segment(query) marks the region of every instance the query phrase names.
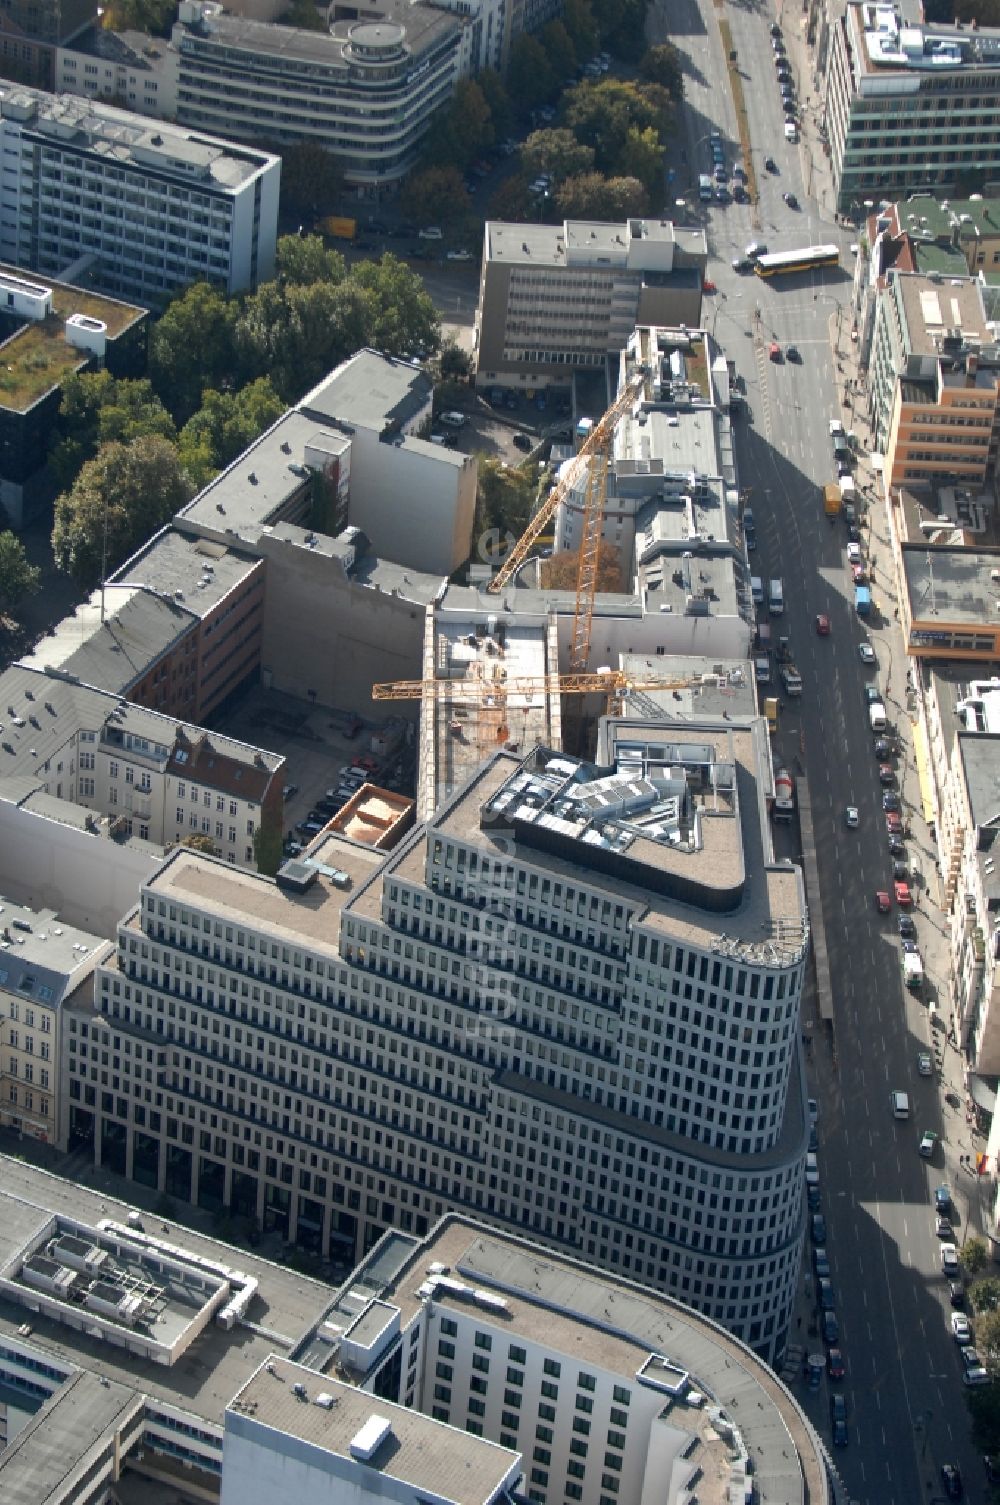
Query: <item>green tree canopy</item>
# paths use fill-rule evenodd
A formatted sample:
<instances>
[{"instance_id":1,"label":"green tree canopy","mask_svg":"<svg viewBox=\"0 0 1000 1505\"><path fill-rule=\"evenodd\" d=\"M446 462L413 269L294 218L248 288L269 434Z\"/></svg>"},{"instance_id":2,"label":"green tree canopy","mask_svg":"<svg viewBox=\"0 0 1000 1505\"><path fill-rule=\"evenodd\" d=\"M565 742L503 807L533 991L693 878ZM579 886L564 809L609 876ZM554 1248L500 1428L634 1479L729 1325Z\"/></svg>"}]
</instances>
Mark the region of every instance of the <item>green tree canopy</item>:
<instances>
[{"instance_id":1,"label":"green tree canopy","mask_svg":"<svg viewBox=\"0 0 1000 1505\"><path fill-rule=\"evenodd\" d=\"M528 218L530 206L527 177L522 174L516 174L502 180L491 195L488 208L489 217L497 220L518 222Z\"/></svg>"},{"instance_id":2,"label":"green tree canopy","mask_svg":"<svg viewBox=\"0 0 1000 1505\"><path fill-rule=\"evenodd\" d=\"M564 0L562 21L574 47L576 57L581 60L587 60L592 57L598 48L599 34L593 8L589 0Z\"/></svg>"},{"instance_id":3,"label":"green tree canopy","mask_svg":"<svg viewBox=\"0 0 1000 1505\"><path fill-rule=\"evenodd\" d=\"M460 346L455 339L450 338L441 346L436 363L438 380L445 382L458 382L467 381L472 369L472 360L468 352Z\"/></svg>"},{"instance_id":4,"label":"green tree canopy","mask_svg":"<svg viewBox=\"0 0 1000 1505\"><path fill-rule=\"evenodd\" d=\"M648 196L646 188L637 178L627 177L606 178L599 173L593 172L567 179L558 189L556 195L556 206L560 215L565 218L620 222L631 216L644 214L648 208Z\"/></svg>"},{"instance_id":5,"label":"green tree canopy","mask_svg":"<svg viewBox=\"0 0 1000 1505\"><path fill-rule=\"evenodd\" d=\"M574 44L563 21L556 19L544 25L538 35L554 77L557 82L573 79L576 71L578 60Z\"/></svg>"},{"instance_id":6,"label":"green tree canopy","mask_svg":"<svg viewBox=\"0 0 1000 1505\"><path fill-rule=\"evenodd\" d=\"M400 197L403 213L423 224L451 225L467 216L471 210L471 201L465 187L461 172L454 166L436 166L411 174L404 183Z\"/></svg>"},{"instance_id":7,"label":"green tree canopy","mask_svg":"<svg viewBox=\"0 0 1000 1505\"><path fill-rule=\"evenodd\" d=\"M457 83L448 105L436 116L425 140L424 161L428 167L454 166L463 169L494 144L496 134L491 109L480 83L473 79L463 79Z\"/></svg>"},{"instance_id":8,"label":"green tree canopy","mask_svg":"<svg viewBox=\"0 0 1000 1505\"><path fill-rule=\"evenodd\" d=\"M235 300L230 303L220 291L205 281L192 285L170 303L153 328L150 344L150 373L154 387L178 423L184 423L200 405L202 391L207 388L218 389L233 384L235 355L234 329L238 305Z\"/></svg>"},{"instance_id":9,"label":"green tree canopy","mask_svg":"<svg viewBox=\"0 0 1000 1505\"><path fill-rule=\"evenodd\" d=\"M94 456L102 443L115 441L126 443L144 434L157 434L172 440L176 433L173 421L148 380L116 379L106 370L73 374L63 382L58 435L49 457L49 465L57 485L64 489L72 483L83 463Z\"/></svg>"},{"instance_id":10,"label":"green tree canopy","mask_svg":"<svg viewBox=\"0 0 1000 1505\"><path fill-rule=\"evenodd\" d=\"M280 207L284 213L309 219L331 212L343 188L344 177L342 165L334 155L316 142L304 141L281 149Z\"/></svg>"},{"instance_id":11,"label":"green tree canopy","mask_svg":"<svg viewBox=\"0 0 1000 1505\"><path fill-rule=\"evenodd\" d=\"M975 1311L980 1314L1000 1310L1000 1277L990 1275L976 1280L970 1289L970 1299Z\"/></svg>"},{"instance_id":12,"label":"green tree canopy","mask_svg":"<svg viewBox=\"0 0 1000 1505\"><path fill-rule=\"evenodd\" d=\"M650 126L641 130L634 127L630 129L617 163L617 176L636 179L641 182L650 198L656 193L663 180L663 148L656 130Z\"/></svg>"},{"instance_id":13,"label":"green tree canopy","mask_svg":"<svg viewBox=\"0 0 1000 1505\"><path fill-rule=\"evenodd\" d=\"M351 285L365 294L367 301L367 324L359 345L368 344L390 355L405 355L418 348L430 351L437 350L440 338L440 319L432 299L419 276L393 254L385 253L380 260L354 263L350 280Z\"/></svg>"},{"instance_id":14,"label":"green tree canopy","mask_svg":"<svg viewBox=\"0 0 1000 1505\"><path fill-rule=\"evenodd\" d=\"M516 106L525 110L530 110L542 104L554 94L558 82L541 42L531 33L521 33L511 46L506 78L508 91Z\"/></svg>"},{"instance_id":15,"label":"green tree canopy","mask_svg":"<svg viewBox=\"0 0 1000 1505\"><path fill-rule=\"evenodd\" d=\"M546 172L557 182L592 170L594 165L594 149L578 141L571 130L563 127L538 130L530 134L521 147L520 156L525 176L533 177Z\"/></svg>"},{"instance_id":16,"label":"green tree canopy","mask_svg":"<svg viewBox=\"0 0 1000 1505\"><path fill-rule=\"evenodd\" d=\"M289 7L276 19L278 24L301 30L324 31L328 30L328 22L325 13L321 13L312 0L291 0Z\"/></svg>"},{"instance_id":17,"label":"green tree canopy","mask_svg":"<svg viewBox=\"0 0 1000 1505\"><path fill-rule=\"evenodd\" d=\"M201 489L216 474L240 454L284 412L285 404L266 378L260 378L235 393L208 391L204 394L202 406L181 431L178 442L179 459L196 489Z\"/></svg>"},{"instance_id":18,"label":"green tree canopy","mask_svg":"<svg viewBox=\"0 0 1000 1505\"><path fill-rule=\"evenodd\" d=\"M339 251L327 249L321 236L316 235L296 236L281 236L276 243L276 280L288 285L303 285L318 282L340 283L346 274L345 260Z\"/></svg>"},{"instance_id":19,"label":"green tree canopy","mask_svg":"<svg viewBox=\"0 0 1000 1505\"><path fill-rule=\"evenodd\" d=\"M41 570L30 564L22 541L10 530L0 531L0 612L8 613L19 604L25 596L37 592L40 586Z\"/></svg>"},{"instance_id":20,"label":"green tree canopy","mask_svg":"<svg viewBox=\"0 0 1000 1505\"><path fill-rule=\"evenodd\" d=\"M157 435L137 438L128 444L109 443L84 465L70 490L57 497L52 545L57 567L88 588L100 580L104 541L106 536L106 565L108 574L188 501L194 490L180 463L175 445Z\"/></svg>"},{"instance_id":21,"label":"green tree canopy","mask_svg":"<svg viewBox=\"0 0 1000 1505\"><path fill-rule=\"evenodd\" d=\"M535 469L532 465L508 466L493 457L479 459L476 517L476 533L481 536L496 531L499 535L502 548L505 535L510 532L516 540L528 524L537 488Z\"/></svg>"},{"instance_id":22,"label":"green tree canopy","mask_svg":"<svg viewBox=\"0 0 1000 1505\"><path fill-rule=\"evenodd\" d=\"M966 1277L973 1280L983 1272L991 1262L991 1257L985 1239L978 1237L967 1238L958 1255L959 1262Z\"/></svg>"},{"instance_id":23,"label":"green tree canopy","mask_svg":"<svg viewBox=\"0 0 1000 1505\"><path fill-rule=\"evenodd\" d=\"M594 8L600 30L607 48L614 56L624 62L637 63L645 51L645 29L649 0L595 0Z\"/></svg>"},{"instance_id":24,"label":"green tree canopy","mask_svg":"<svg viewBox=\"0 0 1000 1505\"><path fill-rule=\"evenodd\" d=\"M477 77L477 82L489 108L496 139L502 141L509 137L514 127L514 113L510 98L499 73L490 67L481 71Z\"/></svg>"},{"instance_id":25,"label":"green tree canopy","mask_svg":"<svg viewBox=\"0 0 1000 1505\"><path fill-rule=\"evenodd\" d=\"M183 846L204 854L213 856L217 855L216 845L210 834L198 832L193 832L184 836L179 844Z\"/></svg>"},{"instance_id":26,"label":"green tree canopy","mask_svg":"<svg viewBox=\"0 0 1000 1505\"><path fill-rule=\"evenodd\" d=\"M657 84L664 88L674 101L678 103L683 99L684 85L683 69L680 54L673 44L667 42L650 47L644 54L639 64L639 76L644 81Z\"/></svg>"},{"instance_id":27,"label":"green tree canopy","mask_svg":"<svg viewBox=\"0 0 1000 1505\"><path fill-rule=\"evenodd\" d=\"M116 31L129 30L138 31L167 38L177 17L177 0L108 0L101 17L101 23L105 29Z\"/></svg>"},{"instance_id":28,"label":"green tree canopy","mask_svg":"<svg viewBox=\"0 0 1000 1505\"><path fill-rule=\"evenodd\" d=\"M596 169L608 175L618 174L632 129L642 132L651 125L656 131L661 123L659 112L635 85L615 79L605 79L596 83L581 83L564 96L563 121L579 141L594 149Z\"/></svg>"}]
</instances>

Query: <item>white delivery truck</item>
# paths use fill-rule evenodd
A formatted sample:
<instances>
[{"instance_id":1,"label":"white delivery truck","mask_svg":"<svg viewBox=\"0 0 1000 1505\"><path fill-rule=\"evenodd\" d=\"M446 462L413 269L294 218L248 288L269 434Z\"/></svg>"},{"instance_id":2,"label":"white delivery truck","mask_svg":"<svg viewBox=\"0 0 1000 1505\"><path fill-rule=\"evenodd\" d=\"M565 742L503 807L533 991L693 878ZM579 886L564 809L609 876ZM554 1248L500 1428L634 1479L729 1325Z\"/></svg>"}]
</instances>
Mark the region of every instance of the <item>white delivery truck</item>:
<instances>
[{"instance_id":1,"label":"white delivery truck","mask_svg":"<svg viewBox=\"0 0 1000 1505\"><path fill-rule=\"evenodd\" d=\"M869 710L870 725L872 732L878 734L882 733L887 729L888 721L884 704L880 700L870 703Z\"/></svg>"}]
</instances>

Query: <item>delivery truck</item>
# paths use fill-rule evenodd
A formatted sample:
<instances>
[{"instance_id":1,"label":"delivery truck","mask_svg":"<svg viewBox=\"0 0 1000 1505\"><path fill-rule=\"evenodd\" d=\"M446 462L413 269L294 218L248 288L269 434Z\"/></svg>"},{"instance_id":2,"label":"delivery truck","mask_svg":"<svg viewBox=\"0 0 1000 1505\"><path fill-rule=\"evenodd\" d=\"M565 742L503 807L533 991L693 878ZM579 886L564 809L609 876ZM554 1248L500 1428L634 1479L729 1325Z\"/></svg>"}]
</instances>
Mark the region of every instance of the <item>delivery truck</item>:
<instances>
[{"instance_id":1,"label":"delivery truck","mask_svg":"<svg viewBox=\"0 0 1000 1505\"><path fill-rule=\"evenodd\" d=\"M825 514L829 517L836 517L841 512L842 494L840 485L836 483L828 483L823 487L824 505Z\"/></svg>"},{"instance_id":2,"label":"delivery truck","mask_svg":"<svg viewBox=\"0 0 1000 1505\"><path fill-rule=\"evenodd\" d=\"M319 227L322 233L331 237L351 241L355 239L357 231L357 223L355 218L341 216L326 216L320 220Z\"/></svg>"}]
</instances>

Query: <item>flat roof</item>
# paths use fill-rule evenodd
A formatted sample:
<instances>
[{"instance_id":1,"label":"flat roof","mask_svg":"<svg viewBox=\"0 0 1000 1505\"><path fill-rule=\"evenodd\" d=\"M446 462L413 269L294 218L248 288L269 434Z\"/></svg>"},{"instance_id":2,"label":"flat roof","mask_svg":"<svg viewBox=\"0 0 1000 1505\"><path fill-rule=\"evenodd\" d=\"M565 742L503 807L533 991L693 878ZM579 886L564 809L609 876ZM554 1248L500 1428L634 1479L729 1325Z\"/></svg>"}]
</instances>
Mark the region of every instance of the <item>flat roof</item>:
<instances>
[{"instance_id":1,"label":"flat roof","mask_svg":"<svg viewBox=\"0 0 1000 1505\"><path fill-rule=\"evenodd\" d=\"M859 61L867 75L906 75L918 80L922 77L937 77L956 70L995 69L1000 61L1000 29L985 27L974 30L942 23L924 24L922 10L914 12L912 4L895 5L887 0L853 0L847 7L848 20L862 41Z\"/></svg>"},{"instance_id":2,"label":"flat roof","mask_svg":"<svg viewBox=\"0 0 1000 1505\"><path fill-rule=\"evenodd\" d=\"M662 717L667 720L701 719L710 716L751 717L757 714L756 697L748 659L720 659L690 656L658 656L654 658L638 654L622 654L619 659L620 668L637 683L639 697L624 697L623 714L625 720L648 720L652 705L659 706ZM646 690L642 684L644 680L678 680L678 688Z\"/></svg>"},{"instance_id":3,"label":"flat roof","mask_svg":"<svg viewBox=\"0 0 1000 1505\"><path fill-rule=\"evenodd\" d=\"M795 1400L764 1363L722 1328L672 1298L457 1214L446 1215L423 1241L408 1248L396 1239L392 1267L381 1272L362 1263L351 1286L362 1297L369 1292L398 1306L404 1331L424 1307L419 1291L433 1264L443 1264L462 1284L502 1296L506 1306L500 1315L480 1304L449 1295L446 1285L435 1285L434 1303L463 1314L485 1329L500 1329L506 1338L523 1335L553 1353L618 1374L630 1384L642 1383L640 1375L652 1355L662 1356L721 1408L739 1431L753 1462L754 1479L762 1498L792 1505L825 1498L824 1463L814 1432ZM671 1407L669 1394L662 1392L670 1423L698 1436L710 1457L717 1437L710 1412L682 1404ZM705 1487L708 1501L728 1502L732 1449L728 1442L722 1450L723 1469L707 1469L698 1491Z\"/></svg>"},{"instance_id":4,"label":"flat roof","mask_svg":"<svg viewBox=\"0 0 1000 1505\"><path fill-rule=\"evenodd\" d=\"M353 1470L365 1469L365 1493L378 1491L372 1475L398 1480L417 1492L466 1505L487 1505L520 1470L518 1453L458 1428L444 1425L419 1411L390 1402L332 1378L318 1380L314 1371L277 1356L243 1385L227 1410L227 1424L250 1413L245 1430L251 1436L257 1426L284 1433L337 1456ZM353 1457L351 1446L374 1417L389 1423L391 1429L368 1460ZM332 1399L330 1405L317 1404L316 1396L324 1393ZM373 1424L370 1429L374 1440L381 1432ZM306 1387L305 1397L295 1391L295 1385Z\"/></svg>"},{"instance_id":5,"label":"flat roof","mask_svg":"<svg viewBox=\"0 0 1000 1505\"><path fill-rule=\"evenodd\" d=\"M92 1450L106 1440L110 1430L119 1429L131 1418L140 1402L133 1389L82 1370L65 1381L0 1454L0 1493L5 1505L44 1505L54 1498L63 1499L61 1491Z\"/></svg>"},{"instance_id":6,"label":"flat roof","mask_svg":"<svg viewBox=\"0 0 1000 1505\"><path fill-rule=\"evenodd\" d=\"M405 827L407 820L413 818L414 800L366 782L330 821L330 830L350 840L373 849L385 850L395 844Z\"/></svg>"},{"instance_id":7,"label":"flat roof","mask_svg":"<svg viewBox=\"0 0 1000 1505\"><path fill-rule=\"evenodd\" d=\"M46 908L34 910L0 893L0 990L15 994L26 1002L56 1008L73 984L74 977L82 969L88 970L114 947L112 942L62 922L55 911Z\"/></svg>"},{"instance_id":8,"label":"flat roof","mask_svg":"<svg viewBox=\"0 0 1000 1505\"><path fill-rule=\"evenodd\" d=\"M949 195L945 201L926 194L917 194L897 202L897 208L901 227L915 233L923 231L950 241L956 228L961 239L1000 235L1000 199L987 196L959 198Z\"/></svg>"},{"instance_id":9,"label":"flat roof","mask_svg":"<svg viewBox=\"0 0 1000 1505\"><path fill-rule=\"evenodd\" d=\"M243 583L251 573L262 568L260 559L204 537L185 535L171 525L167 525L141 548L115 572L108 584L143 586L165 599L173 601L195 617L207 615L234 589Z\"/></svg>"},{"instance_id":10,"label":"flat roof","mask_svg":"<svg viewBox=\"0 0 1000 1505\"><path fill-rule=\"evenodd\" d=\"M346 75L350 64L344 53L352 28L357 25L395 29L385 34L390 41L396 36L412 56L411 67L420 62L419 54L451 33L458 34L460 28L457 19L430 6L405 4L405 0L366 0L363 20L337 20L329 30L307 30L255 20L224 12L212 19L211 30L205 33L196 25L183 27L173 33L182 51L187 38L251 53L265 58L284 59L309 65L312 71L335 69Z\"/></svg>"},{"instance_id":11,"label":"flat roof","mask_svg":"<svg viewBox=\"0 0 1000 1505\"><path fill-rule=\"evenodd\" d=\"M65 321L75 313L104 322L109 339L113 339L147 316L147 309L61 282L0 262L0 274L39 284L51 290L52 315L42 320L25 321L5 311L0 323L0 406L23 413L45 394L92 359L89 352L68 344L65 333Z\"/></svg>"},{"instance_id":12,"label":"flat roof","mask_svg":"<svg viewBox=\"0 0 1000 1505\"><path fill-rule=\"evenodd\" d=\"M321 876L301 895L281 888L273 879L235 868L225 862L182 848L175 848L147 886L150 892L182 904L205 906L237 927L252 926L295 943L333 955L338 954L340 913L358 885L369 879L385 855L322 833L308 849L308 857L348 874L352 888L343 890Z\"/></svg>"},{"instance_id":13,"label":"flat roof","mask_svg":"<svg viewBox=\"0 0 1000 1505\"><path fill-rule=\"evenodd\" d=\"M186 521L218 535L231 535L253 541L283 507L310 484L310 476L290 468L303 466L306 447L314 438L325 440L331 437L314 418L306 416L292 408L177 513L176 521L182 529Z\"/></svg>"},{"instance_id":14,"label":"flat roof","mask_svg":"<svg viewBox=\"0 0 1000 1505\"><path fill-rule=\"evenodd\" d=\"M246 1314L248 1320L227 1331L213 1322L206 1326L191 1349L169 1368L71 1328L39 1312L26 1317L26 1308L6 1296L0 1297L0 1335L15 1339L26 1319L32 1326L30 1345L62 1365L78 1367L221 1425L224 1409L252 1367L265 1361L274 1347L277 1333L289 1349L311 1329L329 1304L330 1287L303 1275L202 1235L172 1221L161 1237L194 1255L235 1268L259 1282L258 1291ZM105 1217L126 1225L131 1207L102 1190L93 1190L15 1159L0 1156L0 1265L6 1264L23 1245L44 1229L55 1213L94 1227ZM150 1218L148 1224L158 1233L161 1220Z\"/></svg>"},{"instance_id":15,"label":"flat roof","mask_svg":"<svg viewBox=\"0 0 1000 1505\"><path fill-rule=\"evenodd\" d=\"M57 668L86 685L121 695L190 632L198 616L185 603L132 583L107 584L103 593L99 589L59 621L50 635L42 635L32 652L20 660L24 667L34 669Z\"/></svg>"},{"instance_id":16,"label":"flat roof","mask_svg":"<svg viewBox=\"0 0 1000 1505\"><path fill-rule=\"evenodd\" d=\"M891 274L896 280L901 298L911 351L915 354L941 355L941 340L954 330L988 344L994 341L985 319L981 293L977 281L966 274L959 278L941 279L919 274L895 271Z\"/></svg>"},{"instance_id":17,"label":"flat roof","mask_svg":"<svg viewBox=\"0 0 1000 1505\"><path fill-rule=\"evenodd\" d=\"M912 624L928 630L943 630L950 624L983 628L995 633L1000 616L1000 585L992 577L1000 566L1000 550L941 546L929 547L916 543L904 543L900 550Z\"/></svg>"},{"instance_id":18,"label":"flat roof","mask_svg":"<svg viewBox=\"0 0 1000 1505\"><path fill-rule=\"evenodd\" d=\"M996 733L961 731L958 738L959 746L968 794L972 820L975 826L984 826L995 820L1000 808L1000 737Z\"/></svg>"},{"instance_id":19,"label":"flat roof","mask_svg":"<svg viewBox=\"0 0 1000 1505\"><path fill-rule=\"evenodd\" d=\"M25 131L47 140L65 141L72 136L75 151L81 147L142 171L149 167L172 172L189 182L204 183L227 192L235 190L280 160L274 155L160 120L152 124L147 117L73 94L56 95L13 82L0 87L0 114L20 120Z\"/></svg>"},{"instance_id":20,"label":"flat roof","mask_svg":"<svg viewBox=\"0 0 1000 1505\"><path fill-rule=\"evenodd\" d=\"M365 427L381 433L387 429L397 429L412 421L432 400L433 384L424 369L365 347L358 351L330 373L300 401L299 410L319 423L331 423L343 427ZM467 457L460 454L457 458L462 463Z\"/></svg>"}]
</instances>

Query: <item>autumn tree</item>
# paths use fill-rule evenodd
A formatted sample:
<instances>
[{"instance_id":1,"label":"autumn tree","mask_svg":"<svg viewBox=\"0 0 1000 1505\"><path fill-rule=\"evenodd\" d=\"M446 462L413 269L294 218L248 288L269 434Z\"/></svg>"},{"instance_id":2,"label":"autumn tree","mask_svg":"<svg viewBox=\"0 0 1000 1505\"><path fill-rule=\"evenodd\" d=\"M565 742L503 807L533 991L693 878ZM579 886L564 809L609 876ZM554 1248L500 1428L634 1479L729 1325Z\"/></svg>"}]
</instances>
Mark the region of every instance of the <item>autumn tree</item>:
<instances>
[{"instance_id":1,"label":"autumn tree","mask_svg":"<svg viewBox=\"0 0 1000 1505\"><path fill-rule=\"evenodd\" d=\"M563 20L555 19L542 27L538 35L553 75L556 81L573 80L578 61L576 50Z\"/></svg>"},{"instance_id":2,"label":"autumn tree","mask_svg":"<svg viewBox=\"0 0 1000 1505\"><path fill-rule=\"evenodd\" d=\"M129 444L109 443L83 466L73 486L56 499L52 547L57 567L85 586L92 586L100 579L103 559L108 574L175 514L194 494L191 483L180 463L175 446L158 435L138 437Z\"/></svg>"},{"instance_id":3,"label":"autumn tree","mask_svg":"<svg viewBox=\"0 0 1000 1505\"><path fill-rule=\"evenodd\" d=\"M101 25L106 29L114 31L136 31L167 38L176 19L178 7L175 0L108 0L102 11L98 12L101 18Z\"/></svg>"},{"instance_id":4,"label":"autumn tree","mask_svg":"<svg viewBox=\"0 0 1000 1505\"><path fill-rule=\"evenodd\" d=\"M519 222L527 218L531 208L527 177L522 174L516 174L502 180L491 195L488 206L488 217L495 220Z\"/></svg>"},{"instance_id":5,"label":"autumn tree","mask_svg":"<svg viewBox=\"0 0 1000 1505\"><path fill-rule=\"evenodd\" d=\"M476 80L489 108L496 139L502 141L509 137L514 127L514 112L510 97L499 73L490 67L479 72Z\"/></svg>"},{"instance_id":6,"label":"autumn tree","mask_svg":"<svg viewBox=\"0 0 1000 1505\"><path fill-rule=\"evenodd\" d=\"M577 551L561 551L541 564L541 584L543 589L575 591L577 587L581 554ZM623 578L619 551L614 545L603 539L599 543L596 589L601 592L618 593L623 590Z\"/></svg>"},{"instance_id":7,"label":"autumn tree","mask_svg":"<svg viewBox=\"0 0 1000 1505\"><path fill-rule=\"evenodd\" d=\"M564 122L578 140L594 149L596 169L608 175L619 174L633 131L643 132L651 126L657 133L662 123L661 113L652 100L633 84L614 79L605 79L597 83L583 83L568 92L564 99Z\"/></svg>"},{"instance_id":8,"label":"autumn tree","mask_svg":"<svg viewBox=\"0 0 1000 1505\"><path fill-rule=\"evenodd\" d=\"M206 855L214 856L218 855L217 848L213 838L208 833L192 832L187 835L181 840L180 845Z\"/></svg>"},{"instance_id":9,"label":"autumn tree","mask_svg":"<svg viewBox=\"0 0 1000 1505\"><path fill-rule=\"evenodd\" d=\"M572 42L577 59L590 59L598 49L599 35L593 8L589 0L564 0L562 15L562 22Z\"/></svg>"},{"instance_id":10,"label":"autumn tree","mask_svg":"<svg viewBox=\"0 0 1000 1505\"><path fill-rule=\"evenodd\" d=\"M594 172L567 179L557 190L555 198L559 214L565 218L601 221L619 223L630 217L646 213L649 206L649 196L645 187L638 179L629 177L606 177Z\"/></svg>"},{"instance_id":11,"label":"autumn tree","mask_svg":"<svg viewBox=\"0 0 1000 1505\"><path fill-rule=\"evenodd\" d=\"M479 81L464 78L457 83L448 104L432 122L425 141L423 159L430 167L451 165L463 169L494 144L495 128L490 107Z\"/></svg>"},{"instance_id":12,"label":"autumn tree","mask_svg":"<svg viewBox=\"0 0 1000 1505\"><path fill-rule=\"evenodd\" d=\"M460 170L454 166L437 166L409 175L402 189L400 198L402 213L424 224L451 225L469 214L472 206Z\"/></svg>"}]
</instances>

